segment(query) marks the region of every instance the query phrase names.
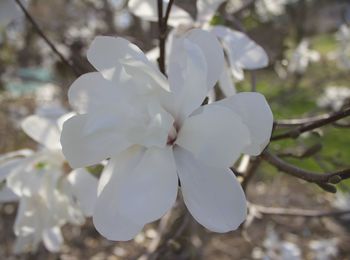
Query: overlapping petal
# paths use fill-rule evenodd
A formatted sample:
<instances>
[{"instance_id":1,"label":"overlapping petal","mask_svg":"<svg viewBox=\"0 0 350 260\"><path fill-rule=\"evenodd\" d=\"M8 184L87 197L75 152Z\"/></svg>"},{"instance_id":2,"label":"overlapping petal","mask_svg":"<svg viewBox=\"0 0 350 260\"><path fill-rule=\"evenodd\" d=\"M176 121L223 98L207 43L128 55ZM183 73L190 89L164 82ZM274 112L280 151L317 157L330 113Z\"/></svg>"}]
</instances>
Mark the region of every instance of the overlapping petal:
<instances>
[{"instance_id":1,"label":"overlapping petal","mask_svg":"<svg viewBox=\"0 0 350 260\"><path fill-rule=\"evenodd\" d=\"M247 211L246 199L242 188L232 172L228 169L208 166L197 160L194 155L182 148L177 147L173 150L179 177L181 182L181 189L186 206L192 215L198 222L211 231L220 232L226 232L237 229L239 225L243 222L246 217Z\"/></svg>"},{"instance_id":2,"label":"overlapping petal","mask_svg":"<svg viewBox=\"0 0 350 260\"><path fill-rule=\"evenodd\" d=\"M68 161L73 168L78 168L99 163L103 160L117 154L127 148L130 144L126 139L117 132L115 128L109 127L100 128L95 131L84 134L86 132L85 127L88 121L88 116L85 114L75 116L69 119L64 123L61 137L62 149L63 152Z\"/></svg>"},{"instance_id":3,"label":"overlapping petal","mask_svg":"<svg viewBox=\"0 0 350 260\"><path fill-rule=\"evenodd\" d=\"M204 56L207 66L207 72L206 79L208 91L213 88L220 77L222 71L224 67L224 53L222 48L219 42L215 36L208 32L200 29L193 29L186 35L186 39L190 40L190 41L198 46L201 50Z\"/></svg>"},{"instance_id":4,"label":"overlapping petal","mask_svg":"<svg viewBox=\"0 0 350 260\"><path fill-rule=\"evenodd\" d=\"M266 53L263 49L247 36L243 33L236 31L224 26L216 26L212 28L212 32L221 40L228 55L231 67L235 64L241 68L246 69L256 69L265 67L268 63L268 57Z\"/></svg>"},{"instance_id":5,"label":"overlapping petal","mask_svg":"<svg viewBox=\"0 0 350 260\"><path fill-rule=\"evenodd\" d=\"M60 227L56 226L48 229L45 229L42 234L43 241L45 245L46 248L51 252L58 252L60 249L63 243L63 237L61 232Z\"/></svg>"},{"instance_id":6,"label":"overlapping petal","mask_svg":"<svg viewBox=\"0 0 350 260\"><path fill-rule=\"evenodd\" d=\"M236 94L236 89L233 80L231 76L230 69L225 65L219 80L219 85L221 90L226 97Z\"/></svg>"},{"instance_id":7,"label":"overlapping petal","mask_svg":"<svg viewBox=\"0 0 350 260\"><path fill-rule=\"evenodd\" d=\"M196 159L210 166L226 168L230 167L239 157L246 146L250 143L250 139L247 127L242 121L238 115L230 109L222 106L218 106L214 103L204 107L194 114L185 120L179 133L176 142L176 144L186 149L192 153Z\"/></svg>"},{"instance_id":8,"label":"overlapping petal","mask_svg":"<svg viewBox=\"0 0 350 260\"><path fill-rule=\"evenodd\" d=\"M156 90L161 89L169 90L164 77L155 66L155 65L151 63L139 48L125 39L118 37L118 38L106 36L99 36L94 39L87 52L87 57L90 62L106 79L111 80L117 85L124 81L130 79L143 77L149 80L141 83ZM122 68L136 66L140 69L138 70L133 70L134 74L130 75Z\"/></svg>"},{"instance_id":9,"label":"overlapping petal","mask_svg":"<svg viewBox=\"0 0 350 260\"><path fill-rule=\"evenodd\" d=\"M171 100L164 100L163 105L171 111L176 120L180 122L196 109L200 106L209 91L207 87L206 77L207 73L207 66L205 57L199 46L186 39L181 38L174 40L173 45L174 45L169 60L169 80L171 92Z\"/></svg>"},{"instance_id":10,"label":"overlapping petal","mask_svg":"<svg viewBox=\"0 0 350 260\"><path fill-rule=\"evenodd\" d=\"M169 148L162 149L154 148L146 149L139 146L134 146L111 160L104 171L110 173L103 173L104 176L109 176L109 180L99 187L100 193L96 205L94 213L94 223L101 234L112 240L128 240L135 236L146 223L156 220L166 213L175 201L177 194L177 175L172 150Z\"/></svg>"},{"instance_id":11,"label":"overlapping petal","mask_svg":"<svg viewBox=\"0 0 350 260\"><path fill-rule=\"evenodd\" d=\"M58 125L56 120L52 120L36 115L32 115L22 120L22 128L25 133L37 142L41 144L50 149L60 149L61 147L59 140L60 140L60 133Z\"/></svg>"},{"instance_id":12,"label":"overlapping petal","mask_svg":"<svg viewBox=\"0 0 350 260\"><path fill-rule=\"evenodd\" d=\"M92 175L87 171L83 168L75 170L71 172L67 178L68 181L71 185L73 194L74 194L81 209L86 216L92 216L93 211L97 198L97 193L98 179Z\"/></svg>"},{"instance_id":13,"label":"overlapping petal","mask_svg":"<svg viewBox=\"0 0 350 260\"><path fill-rule=\"evenodd\" d=\"M260 154L269 142L271 135L273 123L273 115L271 110L265 98L262 94L249 92L242 92L227 98L215 103L217 105L223 106L230 109L241 118L242 122L246 125L249 131L250 139L249 137L250 142L248 144L244 149L244 153L255 156Z\"/></svg>"}]
</instances>

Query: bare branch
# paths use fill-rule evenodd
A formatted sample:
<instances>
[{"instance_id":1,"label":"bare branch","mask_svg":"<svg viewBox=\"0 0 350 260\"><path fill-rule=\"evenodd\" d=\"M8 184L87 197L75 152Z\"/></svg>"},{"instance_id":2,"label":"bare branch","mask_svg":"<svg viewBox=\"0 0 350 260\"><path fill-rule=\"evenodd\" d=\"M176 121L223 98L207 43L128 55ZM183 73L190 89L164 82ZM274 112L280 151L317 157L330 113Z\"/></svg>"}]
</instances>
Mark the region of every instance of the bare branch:
<instances>
[{"instance_id":1,"label":"bare branch","mask_svg":"<svg viewBox=\"0 0 350 260\"><path fill-rule=\"evenodd\" d=\"M336 192L335 187L331 184L336 184L343 180L350 178L350 169L347 169L335 172L329 173L319 173L313 172L299 168L282 160L278 156L274 155L267 150L262 153L262 158L274 166L279 170L295 177L305 180L305 181L317 184L322 188L330 192Z\"/></svg>"},{"instance_id":2,"label":"bare branch","mask_svg":"<svg viewBox=\"0 0 350 260\"><path fill-rule=\"evenodd\" d=\"M269 207L255 204L249 203L249 207L254 213L254 211L263 215L273 215L291 217L304 217L308 218L315 217L321 218L319 217L337 217L350 214L350 209L346 210L328 211L311 210L305 209L291 208Z\"/></svg>"},{"instance_id":3,"label":"bare branch","mask_svg":"<svg viewBox=\"0 0 350 260\"><path fill-rule=\"evenodd\" d=\"M306 123L296 128L281 134L278 134L271 137L271 141L282 140L280 139L291 138L296 138L301 134L329 124L349 116L350 114L350 107L340 111L332 114L325 118L317 120L311 123Z\"/></svg>"},{"instance_id":4,"label":"bare branch","mask_svg":"<svg viewBox=\"0 0 350 260\"><path fill-rule=\"evenodd\" d=\"M303 118L293 119L278 120L276 121L275 122L276 127L280 128L281 127L290 127L301 126L310 123L320 120L328 118L330 116L331 116L328 112L327 114L323 114L321 115Z\"/></svg>"},{"instance_id":5,"label":"bare branch","mask_svg":"<svg viewBox=\"0 0 350 260\"><path fill-rule=\"evenodd\" d=\"M159 68L161 72L165 75L166 75L165 61L166 51L165 42L166 38L167 26L167 22L169 18L171 9L174 2L174 0L170 0L167 6L166 12L164 18L163 17L163 2L162 0L158 0L158 18L159 38L159 44L160 54L158 60Z\"/></svg>"},{"instance_id":6,"label":"bare branch","mask_svg":"<svg viewBox=\"0 0 350 260\"><path fill-rule=\"evenodd\" d=\"M80 72L76 69L76 67L71 64L55 46L40 28L39 26L34 19L26 9L20 0L15 0L17 4L23 12L28 20L39 35L47 44L51 49L61 60L61 61L69 67L70 67L76 76L80 76Z\"/></svg>"}]
</instances>

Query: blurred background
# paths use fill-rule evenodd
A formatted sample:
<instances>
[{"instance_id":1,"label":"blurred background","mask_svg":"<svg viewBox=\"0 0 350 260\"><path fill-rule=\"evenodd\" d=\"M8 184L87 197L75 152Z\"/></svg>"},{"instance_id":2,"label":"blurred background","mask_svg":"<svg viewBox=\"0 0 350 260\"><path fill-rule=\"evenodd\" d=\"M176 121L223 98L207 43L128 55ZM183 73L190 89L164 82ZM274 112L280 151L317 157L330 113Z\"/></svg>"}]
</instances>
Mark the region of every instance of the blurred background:
<instances>
[{"instance_id":1,"label":"blurred background","mask_svg":"<svg viewBox=\"0 0 350 260\"><path fill-rule=\"evenodd\" d=\"M272 109L276 120L311 117L335 111L350 105L350 1L344 0L229 0L220 7L210 22L214 25L222 24L237 30L243 30L267 51L270 60L268 67L254 72L254 77L246 71L245 79L236 83L237 91L250 91L253 79L257 90L265 95ZM216 234L209 232L199 225L185 212L180 217L186 224L174 222L180 232L176 237L169 237L160 252L155 258L166 259L350 259L350 217L322 217L282 216L268 213L264 214L258 211L251 214L244 226L240 230L224 234ZM51 50L24 16L20 16L0 28L0 154L23 148L35 148L37 144L20 130L20 120L46 105L67 104L66 92L76 76ZM127 7L127 0L30 0L28 4L28 11L45 34L80 73L94 70L85 58L87 48L96 35L108 35L125 37L146 52L158 45L158 23L143 21L131 14ZM96 232L90 220L81 227L67 225L63 229L65 243L60 253L50 253L41 245L37 252L14 256L12 249L15 238L13 226L18 204L9 203L0 205L0 259L134 259L146 257L159 233L158 222L149 225L131 242L110 242ZM261 162L247 188L247 198L251 203L268 207L296 208L312 210L350 209L350 180L337 185L337 194L328 193L314 185L281 173L265 162ZM350 167L350 135L348 123L323 127L303 135L299 138L277 141L270 144L270 149L287 161L302 168L317 172L329 172ZM186 10L194 17L196 13L195 1L175 0L176 5ZM98 173L100 169L92 168L92 172ZM222 97L218 88L217 97Z\"/></svg>"}]
</instances>

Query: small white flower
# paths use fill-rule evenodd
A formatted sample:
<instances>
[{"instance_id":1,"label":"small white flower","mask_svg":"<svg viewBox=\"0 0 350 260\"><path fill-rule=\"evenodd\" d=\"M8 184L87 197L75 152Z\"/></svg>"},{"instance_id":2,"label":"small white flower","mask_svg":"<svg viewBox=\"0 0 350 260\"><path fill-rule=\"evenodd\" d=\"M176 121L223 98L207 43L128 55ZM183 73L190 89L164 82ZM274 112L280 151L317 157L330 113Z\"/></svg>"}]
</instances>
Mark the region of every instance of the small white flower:
<instances>
[{"instance_id":1,"label":"small white flower","mask_svg":"<svg viewBox=\"0 0 350 260\"><path fill-rule=\"evenodd\" d=\"M257 0L255 4L256 9L257 13L262 21L267 21L276 16L278 16L282 15L285 11L285 5L291 0Z\"/></svg>"},{"instance_id":2,"label":"small white flower","mask_svg":"<svg viewBox=\"0 0 350 260\"><path fill-rule=\"evenodd\" d=\"M336 38L338 42L338 46L337 50L334 55L337 61L338 65L341 69L349 70L350 68L350 28L349 26L344 24L339 29L336 35Z\"/></svg>"},{"instance_id":3,"label":"small white flower","mask_svg":"<svg viewBox=\"0 0 350 260\"><path fill-rule=\"evenodd\" d=\"M80 225L84 223L85 217L90 216L97 196L97 179L83 169L78 169L68 174L64 170L65 162L59 141L61 127L63 122L69 115L65 115L55 120L36 115L26 117L22 124L22 128L28 135L41 144L43 148L36 152L25 150L10 153L0 158L0 181L6 180L6 188L0 196L1 202L13 200L17 197L20 203L16 218L14 229L17 239L14 250L17 254L30 250L34 252L42 239L48 250L55 252L59 250L63 242L60 227L66 223Z\"/></svg>"},{"instance_id":4,"label":"small white flower","mask_svg":"<svg viewBox=\"0 0 350 260\"><path fill-rule=\"evenodd\" d=\"M170 26L174 26L174 30L169 33L168 42L170 53L172 52L173 40L182 35L190 28L196 27L205 29L213 33L219 39L226 54L227 59L224 66L224 69L219 79L219 85L225 96L230 96L236 93L234 82L244 80L243 69L251 70L266 67L268 64L268 57L265 51L251 39L242 32L236 31L224 26L210 26L210 21L214 15L217 9L226 0L197 0L197 15L195 20L184 10L173 4L168 22ZM130 0L128 5L131 12L135 15L145 20L152 21L158 21L158 16L157 1L151 0ZM146 57L157 59L158 55L157 47L155 50L151 50L151 54ZM163 8L165 11L168 1L163 0L164 6Z\"/></svg>"},{"instance_id":5,"label":"small white flower","mask_svg":"<svg viewBox=\"0 0 350 260\"><path fill-rule=\"evenodd\" d=\"M316 62L320 60L320 55L317 51L311 50L309 48L309 44L308 40L304 39L300 43L294 51L290 59L288 66L288 71L291 73L296 73L303 74L306 70L309 65L310 62Z\"/></svg>"},{"instance_id":6,"label":"small white flower","mask_svg":"<svg viewBox=\"0 0 350 260\"><path fill-rule=\"evenodd\" d=\"M175 40L176 47L169 57L168 81L136 46L122 38L98 37L92 43L87 54L88 59L99 72L84 74L71 85L69 92L69 103L80 113L64 122L61 140L64 154L72 167L81 167L98 163L106 158L110 159L99 180L98 197L93 216L94 225L100 233L111 240L130 240L142 229L145 224L160 218L171 208L177 197L179 177L182 192L186 206L197 221L210 230L218 232L225 232L236 229L246 217L246 200L242 188L229 168L239 157L242 152L257 156L269 142L273 119L271 111L264 97L257 93L241 93L215 103L201 107L202 102L209 91L213 88L221 73L224 63L223 52L215 36L207 32L196 29L189 32L186 36Z\"/></svg>"},{"instance_id":7,"label":"small white flower","mask_svg":"<svg viewBox=\"0 0 350 260\"><path fill-rule=\"evenodd\" d=\"M317 100L317 104L319 107L328 108L332 109L334 111L339 111L346 103L350 104L350 88L348 87L335 86L331 86L326 88L324 92Z\"/></svg>"}]
</instances>

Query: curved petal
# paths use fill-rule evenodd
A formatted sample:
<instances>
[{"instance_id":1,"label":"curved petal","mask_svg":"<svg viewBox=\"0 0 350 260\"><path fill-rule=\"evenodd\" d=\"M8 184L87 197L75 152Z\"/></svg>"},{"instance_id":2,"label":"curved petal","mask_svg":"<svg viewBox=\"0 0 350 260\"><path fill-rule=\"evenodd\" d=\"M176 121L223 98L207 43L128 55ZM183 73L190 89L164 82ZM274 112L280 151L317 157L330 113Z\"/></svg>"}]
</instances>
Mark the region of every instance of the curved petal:
<instances>
[{"instance_id":1,"label":"curved petal","mask_svg":"<svg viewBox=\"0 0 350 260\"><path fill-rule=\"evenodd\" d=\"M235 64L239 67L246 69L256 69L266 67L268 64L268 57L264 49L257 44L242 32L236 31L224 26L216 26L212 28L212 32L222 41L229 58L231 66Z\"/></svg>"},{"instance_id":2,"label":"curved petal","mask_svg":"<svg viewBox=\"0 0 350 260\"><path fill-rule=\"evenodd\" d=\"M24 132L33 139L37 142L41 144L50 149L60 149L61 147L59 140L60 140L60 132L56 120L52 120L42 117L35 115L33 115L28 117L23 120L21 125Z\"/></svg>"},{"instance_id":3,"label":"curved petal","mask_svg":"<svg viewBox=\"0 0 350 260\"><path fill-rule=\"evenodd\" d=\"M229 73L229 69L225 64L224 70L223 70L219 80L219 86L221 90L226 97L236 94L236 89L232 77L231 79L231 74Z\"/></svg>"},{"instance_id":4,"label":"curved petal","mask_svg":"<svg viewBox=\"0 0 350 260\"><path fill-rule=\"evenodd\" d=\"M207 66L205 57L199 46L186 39L181 38L177 39L174 39L172 48L169 59L169 80L170 88L172 93L171 100L167 101L163 101L165 107L172 112L177 122L180 122L196 109L200 106L209 91L207 87L206 79L207 75Z\"/></svg>"},{"instance_id":5,"label":"curved petal","mask_svg":"<svg viewBox=\"0 0 350 260\"><path fill-rule=\"evenodd\" d=\"M269 142L272 130L273 124L273 115L271 110L265 98L262 94L250 92L242 92L227 98L215 103L214 104L223 106L230 109L240 117L243 122L247 127L249 131L250 139L250 143L245 147L243 152L250 155L256 156L260 154Z\"/></svg>"},{"instance_id":6,"label":"curved petal","mask_svg":"<svg viewBox=\"0 0 350 260\"><path fill-rule=\"evenodd\" d=\"M73 193L76 198L79 205L86 216L92 216L94 207L97 199L97 191L98 179L91 174L83 168L81 168L73 171L68 175L67 180L71 184Z\"/></svg>"},{"instance_id":7,"label":"curved petal","mask_svg":"<svg viewBox=\"0 0 350 260\"><path fill-rule=\"evenodd\" d=\"M72 107L79 113L84 113L98 109L102 106L106 106L110 105L112 107L119 102L120 96L118 92L118 88L108 81L102 77L101 73L95 72L84 74L77 78L70 87L68 93L69 102Z\"/></svg>"},{"instance_id":8,"label":"curved petal","mask_svg":"<svg viewBox=\"0 0 350 260\"><path fill-rule=\"evenodd\" d=\"M68 161L73 168L78 168L99 163L103 160L117 154L125 149L131 144L113 128L100 128L95 131L89 132L86 131L85 127L88 122L88 118L87 115L78 115L69 119L64 123L61 137L62 151Z\"/></svg>"},{"instance_id":9,"label":"curved petal","mask_svg":"<svg viewBox=\"0 0 350 260\"><path fill-rule=\"evenodd\" d=\"M246 146L250 143L248 130L241 120L238 115L233 112L229 109L224 107L213 105L217 103L213 103L202 107L199 112L193 115L185 120L182 127L179 132L177 137L176 144L188 150L199 160L208 165L216 167L227 168L233 165L233 164L239 157Z\"/></svg>"},{"instance_id":10,"label":"curved petal","mask_svg":"<svg viewBox=\"0 0 350 260\"><path fill-rule=\"evenodd\" d=\"M162 149L155 148L145 149L138 146L134 146L111 160L104 171L114 173L108 174L110 177L107 184L106 182L103 188L99 187L101 191L98 198L96 206L102 210L102 207L107 208L115 208L110 214L119 214L135 223L144 224L155 220L159 218L167 212L175 202L177 194L177 177L175 163L173 157L172 149L169 147ZM123 235L116 228L115 232L116 237ZM118 222L117 217L114 221Z\"/></svg>"},{"instance_id":11,"label":"curved petal","mask_svg":"<svg viewBox=\"0 0 350 260\"><path fill-rule=\"evenodd\" d=\"M25 162L24 158L16 158L14 159L13 159L6 161L0 165L0 182L1 182L8 177L7 176L11 174L12 170L16 169L16 168L21 166L23 162Z\"/></svg>"},{"instance_id":12,"label":"curved petal","mask_svg":"<svg viewBox=\"0 0 350 260\"><path fill-rule=\"evenodd\" d=\"M240 224L245 220L247 212L247 205L245 195L241 186L232 172L228 169L217 168L204 165L200 162L189 152L177 146L174 150L174 155L179 176L181 183L181 189L184 199L186 205L192 215L198 222L211 231L220 232L226 232L237 229Z\"/></svg>"},{"instance_id":13,"label":"curved petal","mask_svg":"<svg viewBox=\"0 0 350 260\"><path fill-rule=\"evenodd\" d=\"M63 243L63 237L61 232L60 227L57 226L52 228L44 230L42 236L45 247L51 252L58 252L60 249Z\"/></svg>"},{"instance_id":14,"label":"curved petal","mask_svg":"<svg viewBox=\"0 0 350 260\"><path fill-rule=\"evenodd\" d=\"M0 156L0 163L2 163L10 159L12 159L18 157L25 157L29 156L33 154L33 151L29 149L20 149L22 150L12 151L14 152L9 152Z\"/></svg>"},{"instance_id":15,"label":"curved petal","mask_svg":"<svg viewBox=\"0 0 350 260\"><path fill-rule=\"evenodd\" d=\"M151 86L156 89L161 88L168 90L168 86L165 78L157 68L149 61L145 55L137 46L122 38L118 37L119 38L104 36L99 36L94 39L87 52L87 57L90 62L106 79L114 81L115 84L119 84L123 80L125 82L126 78L131 80L143 77L147 79L147 82L142 82L143 85ZM130 71L129 67L133 68L133 67L137 66L138 70L132 70L129 76ZM134 62L137 65L132 66Z\"/></svg>"},{"instance_id":16,"label":"curved petal","mask_svg":"<svg viewBox=\"0 0 350 260\"><path fill-rule=\"evenodd\" d=\"M158 21L158 5L157 1L153 0L129 0L128 7L133 14L141 19L154 22ZM168 21L168 24L175 27L179 26L181 24L189 24L193 22L193 20L189 14L184 10L180 8L173 4L171 11ZM163 17L166 11L168 2L167 0L163 0Z\"/></svg>"},{"instance_id":17,"label":"curved petal","mask_svg":"<svg viewBox=\"0 0 350 260\"><path fill-rule=\"evenodd\" d=\"M224 54L223 49L220 44L216 37L212 33L199 29L192 29L186 36L186 38L199 47L204 55L207 66L207 72L206 79L208 91L213 88L220 77L222 73L224 66Z\"/></svg>"}]
</instances>

